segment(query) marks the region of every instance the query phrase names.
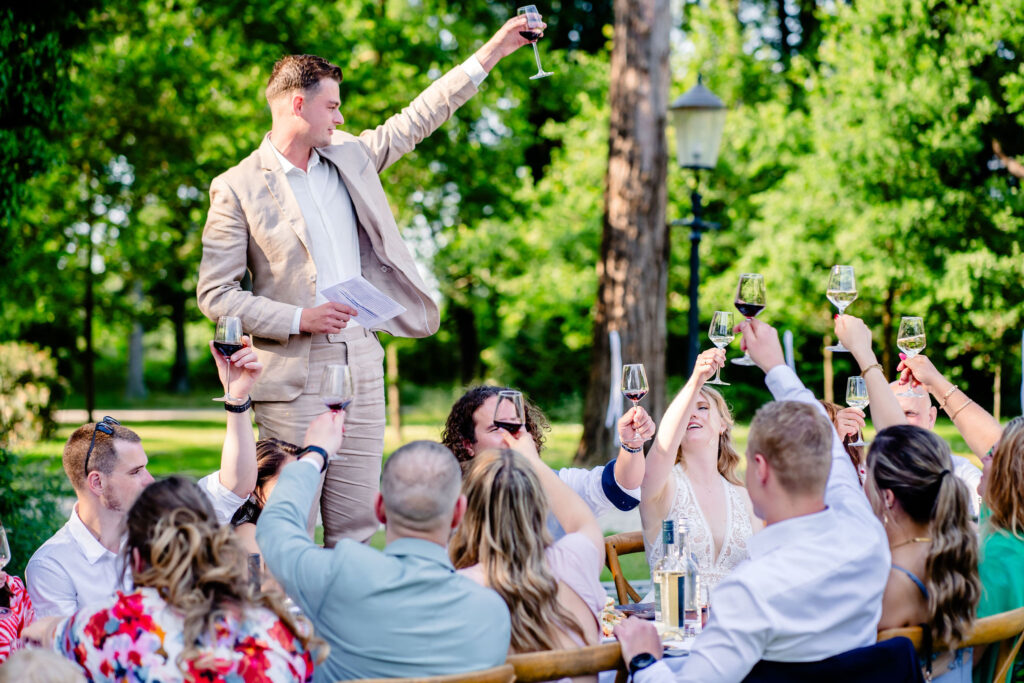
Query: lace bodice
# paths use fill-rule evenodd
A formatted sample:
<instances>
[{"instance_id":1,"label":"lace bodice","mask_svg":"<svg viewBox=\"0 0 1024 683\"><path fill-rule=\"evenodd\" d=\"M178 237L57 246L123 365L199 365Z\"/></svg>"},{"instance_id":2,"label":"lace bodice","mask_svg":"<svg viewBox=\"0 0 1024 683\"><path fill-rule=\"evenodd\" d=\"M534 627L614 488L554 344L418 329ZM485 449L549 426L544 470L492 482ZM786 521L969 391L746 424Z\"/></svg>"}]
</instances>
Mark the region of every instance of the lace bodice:
<instances>
[{"instance_id":1,"label":"lace bodice","mask_svg":"<svg viewBox=\"0 0 1024 683\"><path fill-rule=\"evenodd\" d=\"M687 521L689 528L691 550L696 559L704 585L710 590L737 565L748 557L747 540L753 533L750 517L744 498L745 490L720 477L725 492L727 516L725 537L717 558L714 557L714 541L711 529L698 503L690 482L681 465L677 463L673 468L676 486L675 496L667 519ZM656 541L652 548L651 540L645 537L645 550L649 565L653 566Z\"/></svg>"}]
</instances>

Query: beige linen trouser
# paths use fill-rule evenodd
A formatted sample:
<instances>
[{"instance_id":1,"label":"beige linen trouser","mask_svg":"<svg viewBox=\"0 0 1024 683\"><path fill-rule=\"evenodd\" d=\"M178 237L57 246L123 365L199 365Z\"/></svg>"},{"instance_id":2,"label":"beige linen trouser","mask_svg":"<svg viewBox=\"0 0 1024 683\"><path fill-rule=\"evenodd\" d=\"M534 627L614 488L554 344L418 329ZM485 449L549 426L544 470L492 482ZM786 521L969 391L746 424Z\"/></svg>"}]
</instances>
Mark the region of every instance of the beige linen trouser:
<instances>
[{"instance_id":1,"label":"beige linen trouser","mask_svg":"<svg viewBox=\"0 0 1024 683\"><path fill-rule=\"evenodd\" d=\"M260 439L275 437L301 446L310 421L327 409L318 396L325 365L336 363L347 364L351 367L355 396L346 412L345 435L339 454L347 459L332 462L321 485L320 508L323 521L325 546L332 547L344 537L365 543L379 527L373 508L374 498L379 489L385 425L384 372L383 365L384 351L375 334L358 325L331 335L313 335L309 357L309 371L303 392L292 401L253 403ZM311 512L310 529L315 521L315 504Z\"/></svg>"}]
</instances>

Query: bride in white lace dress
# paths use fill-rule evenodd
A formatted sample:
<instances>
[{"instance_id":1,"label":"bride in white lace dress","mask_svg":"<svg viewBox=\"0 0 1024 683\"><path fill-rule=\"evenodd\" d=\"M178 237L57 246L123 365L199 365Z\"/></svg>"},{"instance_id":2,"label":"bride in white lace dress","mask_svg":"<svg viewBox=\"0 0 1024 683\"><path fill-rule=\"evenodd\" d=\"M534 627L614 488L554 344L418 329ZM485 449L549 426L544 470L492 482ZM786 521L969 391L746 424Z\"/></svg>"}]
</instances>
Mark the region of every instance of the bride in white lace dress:
<instances>
[{"instance_id":1,"label":"bride in white lace dress","mask_svg":"<svg viewBox=\"0 0 1024 683\"><path fill-rule=\"evenodd\" d=\"M685 521L689 529L691 550L696 558L703 582L710 590L740 562L748 556L747 539L764 525L754 515L750 499L736 474L740 459L731 442L732 418L721 394L704 384L725 361L725 351L713 348L699 355L693 374L668 407L646 460L646 470L642 486L640 511L648 562L655 560L652 553L656 550L663 520Z\"/></svg>"}]
</instances>

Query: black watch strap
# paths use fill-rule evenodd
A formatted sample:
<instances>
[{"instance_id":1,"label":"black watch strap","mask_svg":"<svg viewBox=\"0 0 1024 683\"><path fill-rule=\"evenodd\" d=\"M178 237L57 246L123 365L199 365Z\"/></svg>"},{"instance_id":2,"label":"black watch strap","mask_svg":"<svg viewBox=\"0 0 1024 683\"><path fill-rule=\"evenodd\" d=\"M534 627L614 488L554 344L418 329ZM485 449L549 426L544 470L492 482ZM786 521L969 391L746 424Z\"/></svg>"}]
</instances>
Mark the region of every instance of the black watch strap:
<instances>
[{"instance_id":1,"label":"black watch strap","mask_svg":"<svg viewBox=\"0 0 1024 683\"><path fill-rule=\"evenodd\" d=\"M657 663L658 659L650 653L646 652L642 652L634 656L630 661L628 667L630 676Z\"/></svg>"},{"instance_id":2,"label":"black watch strap","mask_svg":"<svg viewBox=\"0 0 1024 683\"><path fill-rule=\"evenodd\" d=\"M243 404L236 405L225 402L224 407L226 411L234 413L246 413L250 408L252 404L251 398L247 398Z\"/></svg>"},{"instance_id":3,"label":"black watch strap","mask_svg":"<svg viewBox=\"0 0 1024 683\"><path fill-rule=\"evenodd\" d=\"M323 462L320 472L323 473L328 467L329 460L327 451L321 447L313 445L306 445L298 454L298 458L301 459L306 454L310 452L316 453L322 456Z\"/></svg>"}]
</instances>

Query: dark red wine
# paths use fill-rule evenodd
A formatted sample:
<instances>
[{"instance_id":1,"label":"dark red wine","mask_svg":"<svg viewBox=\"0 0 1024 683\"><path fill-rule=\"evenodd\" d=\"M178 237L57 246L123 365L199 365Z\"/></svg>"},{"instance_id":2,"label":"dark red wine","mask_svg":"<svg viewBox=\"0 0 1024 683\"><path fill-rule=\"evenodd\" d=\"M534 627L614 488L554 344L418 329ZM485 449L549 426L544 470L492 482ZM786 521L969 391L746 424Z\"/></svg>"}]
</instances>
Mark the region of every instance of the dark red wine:
<instances>
[{"instance_id":1,"label":"dark red wine","mask_svg":"<svg viewBox=\"0 0 1024 683\"><path fill-rule=\"evenodd\" d=\"M754 318L765 308L765 304L756 304L737 301L734 304L736 309L746 318Z\"/></svg>"},{"instance_id":2,"label":"dark red wine","mask_svg":"<svg viewBox=\"0 0 1024 683\"><path fill-rule=\"evenodd\" d=\"M647 390L638 390L636 391L624 391L624 396L631 401L638 402L648 393Z\"/></svg>"},{"instance_id":3,"label":"dark red wine","mask_svg":"<svg viewBox=\"0 0 1024 683\"><path fill-rule=\"evenodd\" d=\"M541 32L532 31L526 30L528 31L521 31L519 32L521 36L532 42L538 40L541 36Z\"/></svg>"},{"instance_id":4,"label":"dark red wine","mask_svg":"<svg viewBox=\"0 0 1024 683\"><path fill-rule=\"evenodd\" d=\"M233 343L214 341L214 346L218 352L227 358L234 354L236 352L243 348L243 345L238 343Z\"/></svg>"},{"instance_id":5,"label":"dark red wine","mask_svg":"<svg viewBox=\"0 0 1024 683\"><path fill-rule=\"evenodd\" d=\"M351 404L352 400L351 399L343 401L332 403L325 403L329 410L333 411L346 410L349 405Z\"/></svg>"},{"instance_id":6,"label":"dark red wine","mask_svg":"<svg viewBox=\"0 0 1024 683\"><path fill-rule=\"evenodd\" d=\"M516 422L503 421L495 420L494 422L495 426L505 430L514 435L523 427L522 423Z\"/></svg>"}]
</instances>

